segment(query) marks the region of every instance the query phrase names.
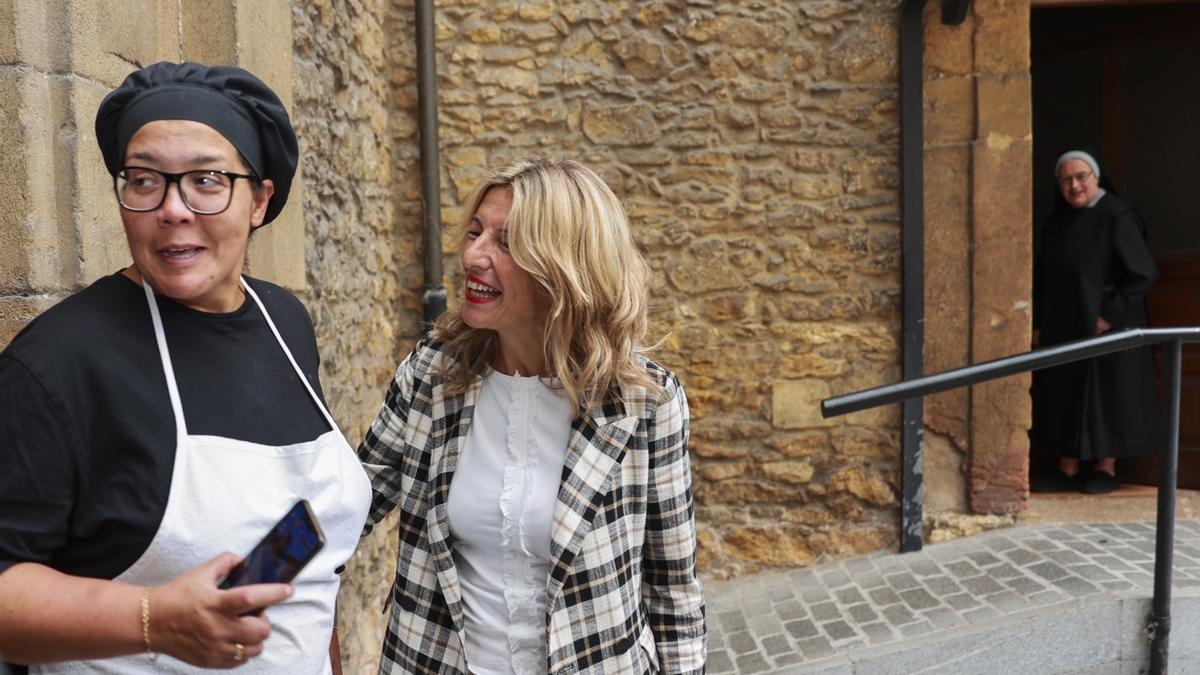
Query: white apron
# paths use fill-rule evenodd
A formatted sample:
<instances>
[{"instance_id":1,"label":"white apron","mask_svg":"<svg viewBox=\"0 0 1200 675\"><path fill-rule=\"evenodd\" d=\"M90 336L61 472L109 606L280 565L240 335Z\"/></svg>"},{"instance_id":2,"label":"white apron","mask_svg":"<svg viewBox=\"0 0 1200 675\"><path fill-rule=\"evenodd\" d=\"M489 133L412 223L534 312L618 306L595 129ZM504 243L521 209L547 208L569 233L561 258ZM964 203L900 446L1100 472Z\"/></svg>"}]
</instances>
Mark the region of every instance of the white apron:
<instances>
[{"instance_id":1,"label":"white apron","mask_svg":"<svg viewBox=\"0 0 1200 675\"><path fill-rule=\"evenodd\" d=\"M335 572L354 552L370 504L371 492L368 479L355 454L303 374L257 295L243 279L241 284L259 308L288 359L332 430L313 441L284 446L271 446L215 436L188 435L159 310L150 286L143 282L178 430L175 459L166 511L147 551L115 581L144 586L160 585L225 551L245 556L299 498L308 499L326 537L325 547L294 580L294 596L266 610L273 629L261 654L237 669L237 673L316 674L332 672L328 653L340 576ZM30 673L209 673L162 654L152 663L144 653L118 658L30 667Z\"/></svg>"}]
</instances>

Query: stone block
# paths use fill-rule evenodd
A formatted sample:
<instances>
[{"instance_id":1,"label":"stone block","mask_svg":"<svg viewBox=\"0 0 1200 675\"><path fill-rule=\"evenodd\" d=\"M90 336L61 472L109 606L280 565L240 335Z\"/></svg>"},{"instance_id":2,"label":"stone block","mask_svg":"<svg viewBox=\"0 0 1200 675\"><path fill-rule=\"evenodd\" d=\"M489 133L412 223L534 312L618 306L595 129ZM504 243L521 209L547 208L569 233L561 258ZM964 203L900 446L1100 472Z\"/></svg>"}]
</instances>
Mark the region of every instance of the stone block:
<instances>
[{"instance_id":1,"label":"stone block","mask_svg":"<svg viewBox=\"0 0 1200 675\"><path fill-rule=\"evenodd\" d=\"M822 418L820 410L820 401L832 395L829 383L825 380L807 378L803 379L775 381L772 387L772 423L775 428L784 429L796 429L841 426L842 422L837 418Z\"/></svg>"},{"instance_id":2,"label":"stone block","mask_svg":"<svg viewBox=\"0 0 1200 675\"><path fill-rule=\"evenodd\" d=\"M844 492L877 506L889 506L897 503L895 492L889 484L882 477L863 468L855 466L843 469L834 474L828 482L828 488L830 492Z\"/></svg>"},{"instance_id":3,"label":"stone block","mask_svg":"<svg viewBox=\"0 0 1200 675\"><path fill-rule=\"evenodd\" d=\"M945 77L937 79L927 79L924 84L924 140L927 145L935 144L966 143L975 139L975 82L973 77Z\"/></svg>"},{"instance_id":4,"label":"stone block","mask_svg":"<svg viewBox=\"0 0 1200 675\"><path fill-rule=\"evenodd\" d=\"M970 76L974 69L974 41L975 27L974 18L970 16L961 24L956 26L943 24L941 20L941 2L927 3L925 7L923 63L927 87L931 79L947 76Z\"/></svg>"},{"instance_id":5,"label":"stone block","mask_svg":"<svg viewBox=\"0 0 1200 675\"><path fill-rule=\"evenodd\" d=\"M964 469L967 458L962 450L943 435L931 432L927 429L923 436L924 459L925 511L932 514L948 512L961 513L968 510L966 475Z\"/></svg>"},{"instance_id":6,"label":"stone block","mask_svg":"<svg viewBox=\"0 0 1200 675\"><path fill-rule=\"evenodd\" d=\"M588 105L583 109L582 129L585 136L595 144L615 146L650 145L662 139L662 132L653 114L653 109L648 103L630 104L631 105L601 106Z\"/></svg>"},{"instance_id":7,"label":"stone block","mask_svg":"<svg viewBox=\"0 0 1200 675\"><path fill-rule=\"evenodd\" d=\"M932 373L968 365L970 356L971 277L970 266L971 226L970 219L971 154L968 146L943 146L926 149L924 166L925 184L925 372ZM961 388L925 397L925 422L937 430L950 435L959 446L965 448L969 438L967 424L969 405L967 390Z\"/></svg>"},{"instance_id":8,"label":"stone block","mask_svg":"<svg viewBox=\"0 0 1200 675\"><path fill-rule=\"evenodd\" d=\"M289 4L280 0L236 3L233 29L237 35L237 65L252 72L272 88L284 103L295 123L296 119L293 102L292 16ZM303 210L305 179L298 167L285 208L273 222L261 229L252 237L248 255L248 269L256 276L270 280L294 291L301 291L307 286ZM369 152L359 156L365 160Z\"/></svg>"},{"instance_id":9,"label":"stone block","mask_svg":"<svg viewBox=\"0 0 1200 675\"><path fill-rule=\"evenodd\" d=\"M27 323L66 296L58 295L48 295L29 297L0 294L0 351L4 350L11 341Z\"/></svg>"},{"instance_id":10,"label":"stone block","mask_svg":"<svg viewBox=\"0 0 1200 675\"><path fill-rule=\"evenodd\" d=\"M18 30L18 12L22 12L26 8L18 6L31 3L22 3L17 0L0 0L0 63L8 64L24 62L29 65L30 54L22 54L17 40L19 33L24 38L24 33ZM36 6L41 6L41 3L32 3Z\"/></svg>"},{"instance_id":11,"label":"stone block","mask_svg":"<svg viewBox=\"0 0 1200 675\"><path fill-rule=\"evenodd\" d=\"M65 71L69 69L70 55L55 38L66 34L69 15L60 4L23 0L0 0L0 53L8 53L0 63L11 64L20 64L45 73Z\"/></svg>"},{"instance_id":12,"label":"stone block","mask_svg":"<svg viewBox=\"0 0 1200 675\"><path fill-rule=\"evenodd\" d=\"M981 75L976 79L978 118L978 139L985 142L992 148L1003 149L1014 141L1032 139L1032 108L1029 73L1020 73L1006 76L993 76Z\"/></svg>"},{"instance_id":13,"label":"stone block","mask_svg":"<svg viewBox=\"0 0 1200 675\"><path fill-rule=\"evenodd\" d=\"M136 65L148 65L160 60L180 60L179 3L172 0L148 0L136 3L128 2L99 3L87 0L67 0L64 4L68 9L63 24L70 32L70 68L78 75L102 83L110 88L117 86Z\"/></svg>"},{"instance_id":14,"label":"stone block","mask_svg":"<svg viewBox=\"0 0 1200 675\"><path fill-rule=\"evenodd\" d=\"M977 0L973 5L976 27L974 45L975 56L974 63L976 72L983 74L1027 73L1030 66L1029 0Z\"/></svg>"},{"instance_id":15,"label":"stone block","mask_svg":"<svg viewBox=\"0 0 1200 675\"><path fill-rule=\"evenodd\" d=\"M830 74L836 80L853 83L881 82L894 83L898 75L898 57L899 51L896 20L890 17L887 21L869 21L858 24L855 29L842 35L825 56Z\"/></svg>"},{"instance_id":16,"label":"stone block","mask_svg":"<svg viewBox=\"0 0 1200 675\"><path fill-rule=\"evenodd\" d=\"M237 62L239 29L237 15L241 6L258 3L232 2L185 2L179 4L182 54L183 59L208 64L232 64ZM268 32L265 26L254 25L254 31Z\"/></svg>"},{"instance_id":17,"label":"stone block","mask_svg":"<svg viewBox=\"0 0 1200 675\"><path fill-rule=\"evenodd\" d=\"M772 565L793 567L811 565L814 558L806 542L806 538L800 530L788 527L773 527L769 528L751 527L737 529L727 532L724 537L724 551L732 557Z\"/></svg>"},{"instance_id":18,"label":"stone block","mask_svg":"<svg viewBox=\"0 0 1200 675\"><path fill-rule=\"evenodd\" d=\"M129 264L130 256L120 217L119 207L112 190L112 179L105 166L95 137L94 114L109 87L90 80L73 79L69 92L71 117L68 121L74 132L71 137L60 139L60 162L69 168L74 184L64 188L60 194L75 192L79 210L73 214L63 212L58 217L64 221L59 230L67 231L72 220L77 238L78 266L75 276L78 284L86 284ZM65 200L60 208L65 210L72 206Z\"/></svg>"},{"instance_id":19,"label":"stone block","mask_svg":"<svg viewBox=\"0 0 1200 675\"><path fill-rule=\"evenodd\" d=\"M766 462L762 466L763 475L769 479L797 485L807 484L813 478L814 468L812 464L806 461L790 461Z\"/></svg>"},{"instance_id":20,"label":"stone block","mask_svg":"<svg viewBox=\"0 0 1200 675\"><path fill-rule=\"evenodd\" d=\"M31 214L35 200L45 201L45 195L33 195L34 191L51 192L45 187L47 182L30 173L30 153L45 147L30 148L30 132L36 133L42 129L34 125L38 119L36 113L40 104L45 111L46 96L37 96L39 88L43 93L47 87L33 88L27 83L32 79L43 81L40 77L29 74L22 75L19 70L7 67L0 70L0 100L8 101L14 112L0 115L0 147L8 149L6 170L0 173L0 252L0 292L28 290L29 286L29 253L32 243Z\"/></svg>"}]
</instances>

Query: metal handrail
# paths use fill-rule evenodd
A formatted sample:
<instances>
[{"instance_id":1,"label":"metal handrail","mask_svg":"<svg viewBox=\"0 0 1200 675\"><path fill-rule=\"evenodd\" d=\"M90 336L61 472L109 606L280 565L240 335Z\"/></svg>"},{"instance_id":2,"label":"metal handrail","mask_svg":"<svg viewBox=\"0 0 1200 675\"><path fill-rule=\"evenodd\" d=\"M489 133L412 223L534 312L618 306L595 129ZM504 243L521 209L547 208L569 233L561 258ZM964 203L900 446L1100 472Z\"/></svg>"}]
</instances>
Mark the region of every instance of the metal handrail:
<instances>
[{"instance_id":1,"label":"metal handrail","mask_svg":"<svg viewBox=\"0 0 1200 675\"><path fill-rule=\"evenodd\" d=\"M1200 326L1187 328L1129 329L1001 358L898 383L855 392L822 400L821 415L826 418L996 379L1007 376L1064 364L1144 346L1165 344L1167 351L1164 372L1164 399L1169 402L1166 439L1167 447L1161 459L1157 500L1154 592L1147 632L1151 635L1150 672L1156 675L1167 673L1175 506L1178 458L1182 344L1200 343Z\"/></svg>"}]
</instances>

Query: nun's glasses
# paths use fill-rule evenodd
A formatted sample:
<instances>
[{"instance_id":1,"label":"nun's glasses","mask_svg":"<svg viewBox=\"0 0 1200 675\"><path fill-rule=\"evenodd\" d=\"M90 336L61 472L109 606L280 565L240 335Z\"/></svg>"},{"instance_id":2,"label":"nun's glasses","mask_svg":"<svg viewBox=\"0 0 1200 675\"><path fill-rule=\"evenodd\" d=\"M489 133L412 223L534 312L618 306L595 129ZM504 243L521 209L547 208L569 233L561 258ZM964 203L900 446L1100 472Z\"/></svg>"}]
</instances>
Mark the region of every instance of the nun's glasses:
<instances>
[{"instance_id":1,"label":"nun's glasses","mask_svg":"<svg viewBox=\"0 0 1200 675\"><path fill-rule=\"evenodd\" d=\"M1059 183L1065 186L1070 185L1074 182L1077 182L1081 184L1085 183L1089 177L1093 175L1093 171L1082 171L1072 174L1067 174L1058 178Z\"/></svg>"},{"instance_id":2,"label":"nun's glasses","mask_svg":"<svg viewBox=\"0 0 1200 675\"><path fill-rule=\"evenodd\" d=\"M114 177L114 189L121 206L130 211L143 212L157 210L164 202L170 184L175 183L183 204L194 213L202 215L214 215L225 211L231 203L234 184L238 178L257 181L257 176L212 169L205 169L176 173L171 173L143 167L123 167Z\"/></svg>"}]
</instances>

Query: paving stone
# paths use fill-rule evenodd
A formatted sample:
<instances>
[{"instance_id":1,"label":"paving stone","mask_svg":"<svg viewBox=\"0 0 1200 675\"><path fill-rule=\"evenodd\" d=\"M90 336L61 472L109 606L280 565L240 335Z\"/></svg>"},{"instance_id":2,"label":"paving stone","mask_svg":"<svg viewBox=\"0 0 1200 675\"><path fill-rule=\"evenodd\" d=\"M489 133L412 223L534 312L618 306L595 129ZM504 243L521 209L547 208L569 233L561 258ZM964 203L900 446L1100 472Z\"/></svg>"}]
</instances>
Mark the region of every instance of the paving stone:
<instances>
[{"instance_id":1,"label":"paving stone","mask_svg":"<svg viewBox=\"0 0 1200 675\"><path fill-rule=\"evenodd\" d=\"M910 638L925 634L932 632L934 628L932 624L926 621L921 621L904 625L898 628L903 637Z\"/></svg>"},{"instance_id":2,"label":"paving stone","mask_svg":"<svg viewBox=\"0 0 1200 675\"><path fill-rule=\"evenodd\" d=\"M1074 550L1062 549L1064 550L1051 551L1047 552L1046 557L1062 565L1072 565L1085 563L1088 560Z\"/></svg>"},{"instance_id":3,"label":"paving stone","mask_svg":"<svg viewBox=\"0 0 1200 675\"><path fill-rule=\"evenodd\" d=\"M1000 612L994 608L986 605L962 613L963 618L972 623L976 623L993 619L1002 616Z\"/></svg>"},{"instance_id":4,"label":"paving stone","mask_svg":"<svg viewBox=\"0 0 1200 675\"><path fill-rule=\"evenodd\" d=\"M766 637L762 641L763 649L767 656L774 657L788 653L794 653L795 651L787 637L781 634Z\"/></svg>"},{"instance_id":5,"label":"paving stone","mask_svg":"<svg viewBox=\"0 0 1200 675\"><path fill-rule=\"evenodd\" d=\"M916 620L916 618L906 606L898 604L884 608L881 613L893 626L900 626Z\"/></svg>"},{"instance_id":6,"label":"paving stone","mask_svg":"<svg viewBox=\"0 0 1200 675\"><path fill-rule=\"evenodd\" d=\"M984 600L989 604L1006 613L1012 613L1026 608L1028 604L1024 597L1010 590L1006 590L985 597Z\"/></svg>"},{"instance_id":7,"label":"paving stone","mask_svg":"<svg viewBox=\"0 0 1200 675\"><path fill-rule=\"evenodd\" d=\"M707 672L716 674L731 673L736 672L734 663L728 651L724 650L710 650L707 655L706 668Z\"/></svg>"},{"instance_id":8,"label":"paving stone","mask_svg":"<svg viewBox=\"0 0 1200 675\"><path fill-rule=\"evenodd\" d=\"M961 625L966 621L954 610L944 606L935 608L924 613L922 616L932 624L937 629L942 630Z\"/></svg>"},{"instance_id":9,"label":"paving stone","mask_svg":"<svg viewBox=\"0 0 1200 675\"><path fill-rule=\"evenodd\" d=\"M844 621L839 620L821 625L821 629L835 642L839 642L847 640L856 636L857 632Z\"/></svg>"},{"instance_id":10,"label":"paving stone","mask_svg":"<svg viewBox=\"0 0 1200 675\"><path fill-rule=\"evenodd\" d=\"M861 624L869 623L878 619L878 614L868 605L864 603L852 606L846 609L846 614L853 620Z\"/></svg>"},{"instance_id":11,"label":"paving stone","mask_svg":"<svg viewBox=\"0 0 1200 675\"><path fill-rule=\"evenodd\" d=\"M736 662L737 668L737 672L743 675L766 672L772 669L770 665L762 654L757 653L748 654L737 657Z\"/></svg>"},{"instance_id":12,"label":"paving stone","mask_svg":"<svg viewBox=\"0 0 1200 675\"><path fill-rule=\"evenodd\" d=\"M1014 591L1024 596L1043 590L1046 588L1042 583L1028 577L1019 577L1017 578L1004 580L1004 584Z\"/></svg>"},{"instance_id":13,"label":"paving stone","mask_svg":"<svg viewBox=\"0 0 1200 675\"><path fill-rule=\"evenodd\" d=\"M1004 552L1004 555L1015 564L1019 566L1024 566L1032 563L1041 561L1043 559L1036 554L1024 548L1018 548L1016 549Z\"/></svg>"},{"instance_id":14,"label":"paving stone","mask_svg":"<svg viewBox=\"0 0 1200 675\"><path fill-rule=\"evenodd\" d=\"M962 590L960 586L954 580L947 576L940 576L923 580L924 586L932 593L938 596L945 596L955 594Z\"/></svg>"},{"instance_id":15,"label":"paving stone","mask_svg":"<svg viewBox=\"0 0 1200 675\"><path fill-rule=\"evenodd\" d=\"M909 566L910 571L918 577L927 577L942 574L943 572L940 566L927 556L923 556L914 560Z\"/></svg>"},{"instance_id":16,"label":"paving stone","mask_svg":"<svg viewBox=\"0 0 1200 675\"><path fill-rule=\"evenodd\" d=\"M785 623L784 628L793 638L798 640L819 635L819 631L813 621L806 619Z\"/></svg>"},{"instance_id":17,"label":"paving stone","mask_svg":"<svg viewBox=\"0 0 1200 675\"><path fill-rule=\"evenodd\" d=\"M911 608L915 610L920 610L933 608L940 604L939 600L922 588L919 588L901 592L900 595L906 604Z\"/></svg>"},{"instance_id":18,"label":"paving stone","mask_svg":"<svg viewBox=\"0 0 1200 675\"><path fill-rule=\"evenodd\" d=\"M985 551L967 553L967 557L973 561L978 567L987 567L999 563L1001 559L992 553Z\"/></svg>"},{"instance_id":19,"label":"paving stone","mask_svg":"<svg viewBox=\"0 0 1200 675\"><path fill-rule=\"evenodd\" d=\"M960 585L967 591L977 596L985 596L1003 590L1004 587L998 582L990 577L981 575L973 578L960 580Z\"/></svg>"},{"instance_id":20,"label":"paving stone","mask_svg":"<svg viewBox=\"0 0 1200 675\"><path fill-rule=\"evenodd\" d=\"M741 610L731 610L721 612L718 616L722 628L726 634L734 633L739 631L746 630L747 626L745 618Z\"/></svg>"},{"instance_id":21,"label":"paving stone","mask_svg":"<svg viewBox=\"0 0 1200 675\"><path fill-rule=\"evenodd\" d=\"M791 600L779 603L775 606L775 612L783 622L789 621L802 618L807 616L807 611L802 603L794 600Z\"/></svg>"},{"instance_id":22,"label":"paving stone","mask_svg":"<svg viewBox=\"0 0 1200 675\"><path fill-rule=\"evenodd\" d=\"M818 622L836 619L841 617L841 613L837 604L832 602L828 602L812 606L810 609L812 615Z\"/></svg>"},{"instance_id":23,"label":"paving stone","mask_svg":"<svg viewBox=\"0 0 1200 675\"><path fill-rule=\"evenodd\" d=\"M1070 571L1076 575L1088 580L1096 582L1114 580L1119 577L1100 566L1089 562L1089 563L1071 566Z\"/></svg>"},{"instance_id":24,"label":"paving stone","mask_svg":"<svg viewBox=\"0 0 1200 675\"><path fill-rule=\"evenodd\" d=\"M791 653L784 654L774 659L775 668L784 668L791 666L802 664L804 661L804 657L800 653L794 652L789 652Z\"/></svg>"},{"instance_id":25,"label":"paving stone","mask_svg":"<svg viewBox=\"0 0 1200 675\"><path fill-rule=\"evenodd\" d=\"M1011 564L1010 562L1004 561L997 565L991 566L986 570L990 577L1000 580L1025 576L1025 572Z\"/></svg>"},{"instance_id":26,"label":"paving stone","mask_svg":"<svg viewBox=\"0 0 1200 675\"><path fill-rule=\"evenodd\" d=\"M803 589L801 594L803 602L807 604L814 604L828 600L830 596L827 590L821 586L808 586Z\"/></svg>"},{"instance_id":27,"label":"paving stone","mask_svg":"<svg viewBox=\"0 0 1200 675\"><path fill-rule=\"evenodd\" d=\"M978 574L979 570L971 563L967 561L960 561L943 566L951 573L957 577L963 578L972 576Z\"/></svg>"},{"instance_id":28,"label":"paving stone","mask_svg":"<svg viewBox=\"0 0 1200 675\"><path fill-rule=\"evenodd\" d=\"M757 651L759 647L754 638L749 631L742 631L726 636L726 645L736 654L744 654Z\"/></svg>"},{"instance_id":29,"label":"paving stone","mask_svg":"<svg viewBox=\"0 0 1200 675\"><path fill-rule=\"evenodd\" d=\"M826 587L831 589L850 584L851 580L848 574L840 569L834 569L825 574L818 574L821 581Z\"/></svg>"},{"instance_id":30,"label":"paving stone","mask_svg":"<svg viewBox=\"0 0 1200 675\"><path fill-rule=\"evenodd\" d=\"M1052 562L1047 561L1030 566L1029 570L1035 574L1050 581L1054 581L1069 576L1068 572L1060 566Z\"/></svg>"},{"instance_id":31,"label":"paving stone","mask_svg":"<svg viewBox=\"0 0 1200 675\"><path fill-rule=\"evenodd\" d=\"M760 636L769 635L778 631L781 624L780 618L773 612L771 613L750 617L747 622L750 631L753 635Z\"/></svg>"},{"instance_id":32,"label":"paving stone","mask_svg":"<svg viewBox=\"0 0 1200 675\"><path fill-rule=\"evenodd\" d=\"M846 605L853 605L864 601L864 598L857 588L853 587L848 587L837 590L834 594L839 604Z\"/></svg>"},{"instance_id":33,"label":"paving stone","mask_svg":"<svg viewBox=\"0 0 1200 675\"><path fill-rule=\"evenodd\" d=\"M884 606L898 603L902 601L899 595L889 587L868 591L868 595L877 606Z\"/></svg>"},{"instance_id":34,"label":"paving stone","mask_svg":"<svg viewBox=\"0 0 1200 675\"><path fill-rule=\"evenodd\" d=\"M887 580L890 586L897 591L901 591L919 587L921 583L911 573L906 572L886 576Z\"/></svg>"},{"instance_id":35,"label":"paving stone","mask_svg":"<svg viewBox=\"0 0 1200 675\"><path fill-rule=\"evenodd\" d=\"M860 627L860 630L867 635L869 642L874 645L893 640L896 635L892 627L885 623L880 622L866 624Z\"/></svg>"},{"instance_id":36,"label":"paving stone","mask_svg":"<svg viewBox=\"0 0 1200 675\"><path fill-rule=\"evenodd\" d=\"M967 593L963 593L943 598L944 602L955 610L962 611L976 607L981 604L979 600Z\"/></svg>"},{"instance_id":37,"label":"paving stone","mask_svg":"<svg viewBox=\"0 0 1200 675\"><path fill-rule=\"evenodd\" d=\"M814 659L828 656L834 653L833 647L825 637L821 636L810 638L798 641L797 645L802 654L808 659Z\"/></svg>"}]
</instances>

